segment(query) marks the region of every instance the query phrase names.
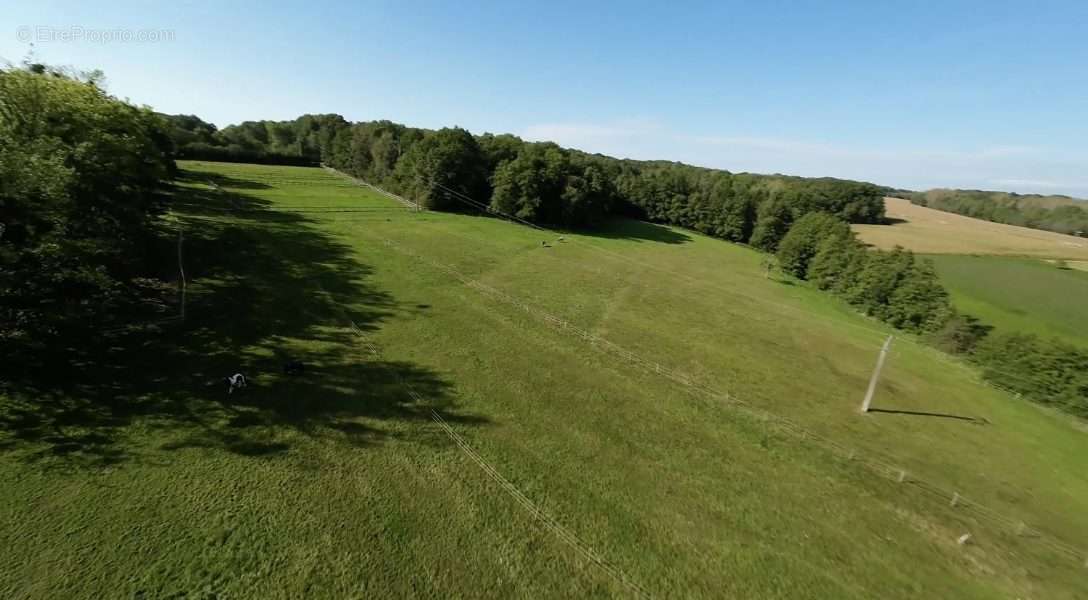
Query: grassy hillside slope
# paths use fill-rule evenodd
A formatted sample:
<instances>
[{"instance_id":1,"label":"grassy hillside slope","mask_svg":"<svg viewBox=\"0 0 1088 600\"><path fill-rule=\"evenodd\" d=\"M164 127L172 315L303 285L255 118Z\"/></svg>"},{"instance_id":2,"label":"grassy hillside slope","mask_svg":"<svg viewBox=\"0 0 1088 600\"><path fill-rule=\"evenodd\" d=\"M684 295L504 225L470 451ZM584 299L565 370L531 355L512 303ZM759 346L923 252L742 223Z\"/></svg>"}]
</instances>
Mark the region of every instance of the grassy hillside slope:
<instances>
[{"instance_id":1,"label":"grassy hillside slope","mask_svg":"<svg viewBox=\"0 0 1088 600\"><path fill-rule=\"evenodd\" d=\"M183 326L106 334L88 342L88 364L73 365L81 383L63 388L12 382L0 405L0 546L20 549L0 565L0 595L7 597L159 597L176 593L246 597L434 597L1073 598L1088 593L1082 560L1052 550L1050 540L1082 547L1088 536L1088 439L1067 422L980 384L967 369L905 338L895 343L874 405L894 412L856 413L885 330L824 294L764 277L759 253L674 228L618 220L601 234L555 236L492 218L413 211L319 169L191 163L177 218L186 228L186 271L191 279L189 317ZM481 289L495 289L691 379L784 417L867 456L879 455L905 469L904 483L880 476L746 413L630 362ZM1012 517L1004 526L927 494L925 485L942 485ZM239 368L254 376L251 387L230 398L213 380ZM524 495L518 498L432 419L433 409L495 473ZM284 357L303 358L312 368L300 378L278 373Z\"/></svg>"},{"instance_id":2,"label":"grassy hillside slope","mask_svg":"<svg viewBox=\"0 0 1088 600\"><path fill-rule=\"evenodd\" d=\"M979 318L1001 331L1015 331L1060 337L1073 343L1088 344L1088 272L1071 269L1060 269L1052 263L1036 260L1001 257L934 255L933 259L943 282L951 291L954 303L961 311Z\"/></svg>"},{"instance_id":3,"label":"grassy hillside slope","mask_svg":"<svg viewBox=\"0 0 1088 600\"><path fill-rule=\"evenodd\" d=\"M1041 257L1045 258L1088 259L1088 239L1067 235L986 221L919 206L899 198L885 198L886 216L895 221L890 225L852 225L862 241L880 248L890 248L897 245L922 253L943 254L988 254Z\"/></svg>"}]
</instances>

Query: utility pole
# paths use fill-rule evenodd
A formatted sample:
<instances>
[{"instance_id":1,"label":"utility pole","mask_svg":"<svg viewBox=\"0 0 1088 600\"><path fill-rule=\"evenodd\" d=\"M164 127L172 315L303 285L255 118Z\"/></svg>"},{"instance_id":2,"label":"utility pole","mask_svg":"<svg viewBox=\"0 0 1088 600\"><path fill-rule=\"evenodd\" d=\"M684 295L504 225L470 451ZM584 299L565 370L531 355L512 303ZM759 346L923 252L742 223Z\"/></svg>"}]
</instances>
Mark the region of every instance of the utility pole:
<instances>
[{"instance_id":1,"label":"utility pole","mask_svg":"<svg viewBox=\"0 0 1088 600\"><path fill-rule=\"evenodd\" d=\"M882 348L877 362L869 383L868 388L861 407L861 412L866 413L869 411L872 399L876 388L880 373L884 364L893 336L889 335Z\"/></svg>"}]
</instances>

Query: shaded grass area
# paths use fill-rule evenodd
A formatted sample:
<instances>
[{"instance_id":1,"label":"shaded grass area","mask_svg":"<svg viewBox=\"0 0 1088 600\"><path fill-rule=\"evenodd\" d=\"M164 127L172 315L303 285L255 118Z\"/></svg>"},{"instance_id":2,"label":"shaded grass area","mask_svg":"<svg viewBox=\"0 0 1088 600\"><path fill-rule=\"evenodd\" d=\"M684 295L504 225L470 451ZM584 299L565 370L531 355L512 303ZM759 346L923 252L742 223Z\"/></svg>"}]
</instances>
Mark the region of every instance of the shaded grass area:
<instances>
[{"instance_id":1,"label":"shaded grass area","mask_svg":"<svg viewBox=\"0 0 1088 600\"><path fill-rule=\"evenodd\" d=\"M943 283L950 291L954 304L962 312L977 317L1000 332L1020 332L1058 338L1083 346L1088 345L1088 273L1070 268L1064 270L1052 262L1006 257L931 255Z\"/></svg>"},{"instance_id":2,"label":"shaded grass area","mask_svg":"<svg viewBox=\"0 0 1088 600\"><path fill-rule=\"evenodd\" d=\"M286 428L314 435L336 431L359 445L380 440L381 432L362 423L366 419L428 419L430 406L416 406L403 389L406 382L428 396L439 409L447 405L447 383L429 371L405 362L360 359L357 353L344 354L356 342L347 321L371 331L391 314L416 309L399 306L391 296L366 284L370 269L350 255L348 248L309 226L302 216L267 211L267 203L236 193L193 186L191 180L180 189L176 225L185 231L184 260L190 283L187 322L131 326L27 354L5 364L6 404L0 416L0 429L8 432L2 447L29 460L54 456L104 466L126 459L125 444L118 439L129 425L138 421L185 435L162 447L215 446L246 455L275 454L289 449L276 433ZM229 396L222 378L235 372L247 373L251 388ZM261 189L265 184L221 176L206 178L233 189ZM309 372L299 377L284 377L280 366L292 358L311 365ZM245 211L243 217L206 219L226 205Z\"/></svg>"},{"instance_id":3,"label":"shaded grass area","mask_svg":"<svg viewBox=\"0 0 1088 600\"><path fill-rule=\"evenodd\" d=\"M623 255L620 260L573 241L540 246L541 234L489 218L407 211L317 169L189 163L183 210L192 293L189 321L175 330L137 330L94 347L116 347L116 354L85 353L106 369L83 387L56 389L28 377L4 400L7 414L38 412L36 423L6 422L0 467L0 545L23 550L0 566L0 595L11 597L161 597L171 595L242 597L628 597L631 592L540 525L426 419L435 406L484 459L573 534L656 597L829 598L1003 597L1075 598L1084 593L1083 570L1009 530L995 530L968 513L933 503L914 487L879 478L571 339L515 308L491 301L438 270L390 250L380 239L395 240L652 358L865 449L894 454L913 470L929 472L1074 539L1083 531L1083 437L976 384L967 373L909 344L897 345L875 404L885 410L984 415L991 426L896 413L857 417L855 410L884 332L832 298L764 278L758 253L671 228L617 220L605 234L577 238ZM244 395L232 397L206 381L239 367L257 376ZM104 436L67 453L42 436L58 428L63 434ZM314 369L299 379L278 373L284 356L306 360ZM345 316L382 350L378 360L360 349ZM404 395L403 380L421 392L425 404ZM57 417L78 405L97 416ZM968 530L974 543L960 547L954 540ZM52 394L56 402L34 402L38 390Z\"/></svg>"}]
</instances>

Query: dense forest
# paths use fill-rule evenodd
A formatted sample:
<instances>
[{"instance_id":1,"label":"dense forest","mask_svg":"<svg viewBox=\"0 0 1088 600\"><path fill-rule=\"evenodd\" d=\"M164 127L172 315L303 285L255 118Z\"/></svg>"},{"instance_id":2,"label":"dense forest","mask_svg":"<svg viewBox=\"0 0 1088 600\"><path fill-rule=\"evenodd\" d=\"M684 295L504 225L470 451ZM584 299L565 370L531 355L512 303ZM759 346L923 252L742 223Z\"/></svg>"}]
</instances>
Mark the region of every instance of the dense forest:
<instances>
[{"instance_id":1,"label":"dense forest","mask_svg":"<svg viewBox=\"0 0 1088 600\"><path fill-rule=\"evenodd\" d=\"M943 349L972 355L990 377L1033 399L1054 403L1079 414L1088 414L1087 357L1049 341L997 335L970 317L956 314L931 265L905 250L882 251L867 249L855 239L847 223L883 220L883 189L863 182L726 172L669 162L622 160L519 139L513 135L472 134L463 129L422 130L386 121L350 123L338 115L308 115L286 122L253 121L220 129L194 116L162 116L113 98L101 89L96 77L61 72L37 64L0 70L0 339L10 352L48 344L62 336L93 331L165 304L167 267L173 267L162 215L168 207L177 158L292 164L324 164L412 197L433 210L483 211L566 228L589 229L615 214L690 228L718 238L751 245L776 257L781 272L839 296L866 314L904 330L923 334ZM1014 385L999 378L1010 371L1019 374Z\"/></svg>"},{"instance_id":2,"label":"dense forest","mask_svg":"<svg viewBox=\"0 0 1088 600\"><path fill-rule=\"evenodd\" d=\"M622 213L691 228L718 237L773 250L791 222L810 212L827 212L849 222L875 223L883 220L882 188L863 182L768 175L739 174L669 162L623 160L562 148L554 144L526 142L513 135L473 134L457 127L431 131L385 121L350 123L337 115L305 115L293 121L247 122L220 130L194 116L169 116L180 158L326 165L408 196L433 209L453 209L466 206L459 194L527 220L572 228L591 227L607 214Z\"/></svg>"},{"instance_id":3,"label":"dense forest","mask_svg":"<svg viewBox=\"0 0 1088 600\"><path fill-rule=\"evenodd\" d=\"M904 196L915 204L984 220L1056 232L1069 235L1088 236L1088 201L1077 200L1067 196L1047 196L988 191L948 189L936 189L913 193Z\"/></svg>"}]
</instances>

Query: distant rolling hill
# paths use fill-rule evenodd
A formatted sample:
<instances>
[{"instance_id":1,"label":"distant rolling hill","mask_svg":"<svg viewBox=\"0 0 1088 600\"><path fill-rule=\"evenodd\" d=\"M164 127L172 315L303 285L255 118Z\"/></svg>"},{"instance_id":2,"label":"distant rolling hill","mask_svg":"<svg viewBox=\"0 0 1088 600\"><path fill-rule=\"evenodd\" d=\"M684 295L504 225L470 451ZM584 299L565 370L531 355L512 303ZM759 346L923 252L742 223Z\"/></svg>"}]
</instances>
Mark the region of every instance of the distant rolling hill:
<instances>
[{"instance_id":1,"label":"distant rolling hill","mask_svg":"<svg viewBox=\"0 0 1088 600\"><path fill-rule=\"evenodd\" d=\"M889 248L898 245L920 253L945 254L985 254L1080 260L1088 260L1088 239L1045 231L981 220L916 205L905 199L888 197L885 201L886 213L892 224L886 225L854 225L853 228L863 242L879 248Z\"/></svg>"}]
</instances>

